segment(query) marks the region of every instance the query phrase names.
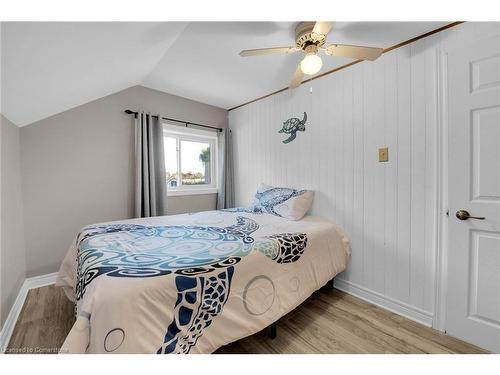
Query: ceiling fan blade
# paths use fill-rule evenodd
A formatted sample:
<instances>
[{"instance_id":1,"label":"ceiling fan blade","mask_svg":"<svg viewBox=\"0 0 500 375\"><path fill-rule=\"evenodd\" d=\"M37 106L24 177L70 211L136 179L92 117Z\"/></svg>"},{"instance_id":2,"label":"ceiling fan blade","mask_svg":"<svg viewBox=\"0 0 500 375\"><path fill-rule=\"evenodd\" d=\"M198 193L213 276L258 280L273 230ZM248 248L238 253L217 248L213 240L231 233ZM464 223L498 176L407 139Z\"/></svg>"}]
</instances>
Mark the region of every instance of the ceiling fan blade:
<instances>
[{"instance_id":1,"label":"ceiling fan blade","mask_svg":"<svg viewBox=\"0 0 500 375\"><path fill-rule=\"evenodd\" d=\"M302 83L303 75L304 75L302 71L299 63L295 72L292 80L289 87L291 89L293 89L297 87Z\"/></svg>"},{"instance_id":2,"label":"ceiling fan blade","mask_svg":"<svg viewBox=\"0 0 500 375\"><path fill-rule=\"evenodd\" d=\"M333 44L322 50L328 55L333 56L337 56L346 57L365 60L376 60L383 53L383 48L365 47L361 46L347 45Z\"/></svg>"},{"instance_id":3,"label":"ceiling fan blade","mask_svg":"<svg viewBox=\"0 0 500 375\"><path fill-rule=\"evenodd\" d=\"M329 22L319 21L315 23L312 33L318 34L327 35L330 31L333 26L334 22Z\"/></svg>"},{"instance_id":4,"label":"ceiling fan blade","mask_svg":"<svg viewBox=\"0 0 500 375\"><path fill-rule=\"evenodd\" d=\"M278 54L288 54L293 53L299 51L299 49L295 47L274 47L272 48L266 48L256 49L242 50L239 54L243 57L259 55Z\"/></svg>"}]
</instances>

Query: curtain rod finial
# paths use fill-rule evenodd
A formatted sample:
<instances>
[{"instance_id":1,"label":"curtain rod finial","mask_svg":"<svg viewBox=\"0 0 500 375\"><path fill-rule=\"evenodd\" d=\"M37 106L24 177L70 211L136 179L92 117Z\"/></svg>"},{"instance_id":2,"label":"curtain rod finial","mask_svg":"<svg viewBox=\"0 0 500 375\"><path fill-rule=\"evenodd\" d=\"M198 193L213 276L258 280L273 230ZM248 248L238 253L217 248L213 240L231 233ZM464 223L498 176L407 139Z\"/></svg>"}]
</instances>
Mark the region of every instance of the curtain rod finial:
<instances>
[{"instance_id":1,"label":"curtain rod finial","mask_svg":"<svg viewBox=\"0 0 500 375\"><path fill-rule=\"evenodd\" d=\"M126 109L124 112L129 115L133 115L135 119L136 117L137 119L138 112L135 112L129 109Z\"/></svg>"}]
</instances>

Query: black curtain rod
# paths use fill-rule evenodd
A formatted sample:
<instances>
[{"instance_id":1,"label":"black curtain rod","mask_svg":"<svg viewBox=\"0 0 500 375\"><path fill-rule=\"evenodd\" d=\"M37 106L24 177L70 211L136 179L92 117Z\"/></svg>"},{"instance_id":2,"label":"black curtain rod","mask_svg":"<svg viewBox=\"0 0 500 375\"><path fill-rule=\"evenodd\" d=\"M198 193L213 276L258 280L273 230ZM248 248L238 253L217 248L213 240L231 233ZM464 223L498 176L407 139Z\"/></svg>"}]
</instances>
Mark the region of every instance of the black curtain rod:
<instances>
[{"instance_id":1,"label":"black curtain rod","mask_svg":"<svg viewBox=\"0 0 500 375\"><path fill-rule=\"evenodd\" d=\"M222 132L224 130L221 128L208 125L190 122L181 120L164 117L161 118L164 120L175 122L182 124L184 124L187 128L187 126L192 125L199 127L207 128L217 130L218 132ZM127 114L133 114L135 118L138 114L139 113L128 109L124 111ZM155 115L151 117L158 118L158 117L159 116Z\"/></svg>"}]
</instances>

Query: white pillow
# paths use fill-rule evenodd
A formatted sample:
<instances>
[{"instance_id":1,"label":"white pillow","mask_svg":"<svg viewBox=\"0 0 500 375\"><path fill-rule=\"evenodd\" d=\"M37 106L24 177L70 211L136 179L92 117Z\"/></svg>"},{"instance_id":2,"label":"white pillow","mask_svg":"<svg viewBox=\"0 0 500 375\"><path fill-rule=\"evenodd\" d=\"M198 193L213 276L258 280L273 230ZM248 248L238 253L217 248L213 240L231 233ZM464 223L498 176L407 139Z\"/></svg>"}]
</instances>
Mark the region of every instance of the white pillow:
<instances>
[{"instance_id":1,"label":"white pillow","mask_svg":"<svg viewBox=\"0 0 500 375\"><path fill-rule=\"evenodd\" d=\"M299 220L304 216L311 207L315 192L307 190L299 190L283 187L274 187L261 183L250 205L249 209L254 212L261 212L268 213L283 217L294 221Z\"/></svg>"}]
</instances>

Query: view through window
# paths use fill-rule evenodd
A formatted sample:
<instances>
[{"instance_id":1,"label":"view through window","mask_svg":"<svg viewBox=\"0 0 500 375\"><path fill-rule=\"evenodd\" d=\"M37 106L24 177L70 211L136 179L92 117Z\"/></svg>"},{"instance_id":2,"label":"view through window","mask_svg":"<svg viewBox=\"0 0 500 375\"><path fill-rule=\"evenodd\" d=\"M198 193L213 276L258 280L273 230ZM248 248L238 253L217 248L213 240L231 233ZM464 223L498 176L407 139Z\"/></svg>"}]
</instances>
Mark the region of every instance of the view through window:
<instances>
[{"instance_id":1,"label":"view through window","mask_svg":"<svg viewBox=\"0 0 500 375\"><path fill-rule=\"evenodd\" d=\"M166 131L164 137L165 159L167 186L170 191L178 191L209 188L215 188L215 165L216 145L215 138L206 137L189 134L183 134L179 132L170 132Z\"/></svg>"}]
</instances>

